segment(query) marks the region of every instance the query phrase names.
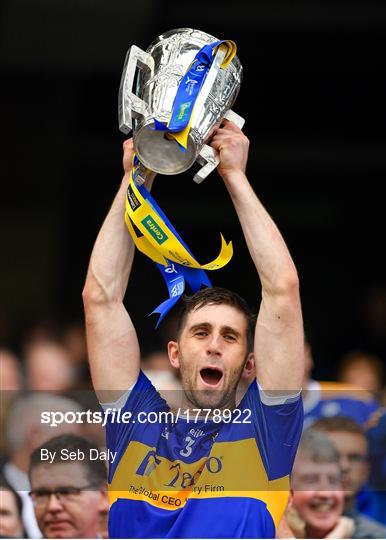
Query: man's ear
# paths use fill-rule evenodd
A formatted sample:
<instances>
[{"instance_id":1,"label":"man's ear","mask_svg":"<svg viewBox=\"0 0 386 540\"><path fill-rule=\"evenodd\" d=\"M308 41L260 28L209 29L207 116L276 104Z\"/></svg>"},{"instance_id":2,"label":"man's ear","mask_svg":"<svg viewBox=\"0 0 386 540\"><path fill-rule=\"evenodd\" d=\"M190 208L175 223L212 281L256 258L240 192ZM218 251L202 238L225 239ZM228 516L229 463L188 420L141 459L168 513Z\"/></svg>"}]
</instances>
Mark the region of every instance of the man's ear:
<instances>
[{"instance_id":1,"label":"man's ear","mask_svg":"<svg viewBox=\"0 0 386 540\"><path fill-rule=\"evenodd\" d=\"M105 484L102 489L99 490L100 494L100 498L98 510L100 512L108 512L109 508L109 501L107 488L107 484Z\"/></svg>"},{"instance_id":2,"label":"man's ear","mask_svg":"<svg viewBox=\"0 0 386 540\"><path fill-rule=\"evenodd\" d=\"M178 369L180 368L179 353L179 347L178 342L174 341L170 341L169 343L168 341L168 354L171 365L175 368Z\"/></svg>"},{"instance_id":3,"label":"man's ear","mask_svg":"<svg viewBox=\"0 0 386 540\"><path fill-rule=\"evenodd\" d=\"M248 354L244 367L243 374L242 374L245 379L250 380L255 377L256 378L254 353L252 352Z\"/></svg>"}]
</instances>

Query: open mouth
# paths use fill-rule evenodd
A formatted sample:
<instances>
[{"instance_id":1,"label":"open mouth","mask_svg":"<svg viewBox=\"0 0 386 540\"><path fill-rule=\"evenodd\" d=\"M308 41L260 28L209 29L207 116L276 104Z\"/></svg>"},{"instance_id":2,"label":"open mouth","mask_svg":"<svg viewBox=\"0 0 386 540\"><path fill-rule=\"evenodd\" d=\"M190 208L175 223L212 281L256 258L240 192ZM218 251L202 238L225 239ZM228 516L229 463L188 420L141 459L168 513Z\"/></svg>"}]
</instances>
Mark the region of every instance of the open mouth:
<instances>
[{"instance_id":1,"label":"open mouth","mask_svg":"<svg viewBox=\"0 0 386 540\"><path fill-rule=\"evenodd\" d=\"M315 501L311 502L310 507L313 510L317 512L326 513L324 512L329 512L335 507L336 503L334 500L328 500L324 501Z\"/></svg>"},{"instance_id":2,"label":"open mouth","mask_svg":"<svg viewBox=\"0 0 386 540\"><path fill-rule=\"evenodd\" d=\"M205 384L211 386L217 386L223 376L223 374L221 370L217 368L204 368L200 370L200 375Z\"/></svg>"}]
</instances>

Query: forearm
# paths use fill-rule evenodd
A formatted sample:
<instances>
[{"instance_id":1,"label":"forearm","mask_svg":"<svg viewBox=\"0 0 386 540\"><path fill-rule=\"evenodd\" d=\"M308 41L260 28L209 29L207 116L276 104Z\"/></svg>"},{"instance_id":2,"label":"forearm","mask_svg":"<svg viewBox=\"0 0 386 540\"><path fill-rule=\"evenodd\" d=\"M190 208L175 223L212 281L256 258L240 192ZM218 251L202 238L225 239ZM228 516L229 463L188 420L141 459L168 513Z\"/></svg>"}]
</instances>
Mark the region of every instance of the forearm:
<instances>
[{"instance_id":1,"label":"forearm","mask_svg":"<svg viewBox=\"0 0 386 540\"><path fill-rule=\"evenodd\" d=\"M126 291L134 257L135 246L125 223L125 208L126 194L130 175L126 173L96 240L92 253L89 266L83 295L85 302L97 304L115 302L122 302ZM146 180L145 186L150 190L154 179L154 174Z\"/></svg>"},{"instance_id":2,"label":"forearm","mask_svg":"<svg viewBox=\"0 0 386 540\"><path fill-rule=\"evenodd\" d=\"M256 324L255 343L256 374L261 387L268 392L291 394L300 389L304 371L304 343L299 287L296 269L286 245L277 227L254 193L243 173L235 173L224 180L230 194L241 224L249 251L259 275L262 287L262 299Z\"/></svg>"},{"instance_id":3,"label":"forearm","mask_svg":"<svg viewBox=\"0 0 386 540\"><path fill-rule=\"evenodd\" d=\"M258 272L264 293L279 294L297 282L297 275L295 266L283 238L274 222L253 191L245 175L241 171L231 173L224 178L224 182L230 195L239 219L250 255Z\"/></svg>"},{"instance_id":4,"label":"forearm","mask_svg":"<svg viewBox=\"0 0 386 540\"><path fill-rule=\"evenodd\" d=\"M89 266L83 295L86 303L101 304L113 302L122 302L124 297L133 261L135 247L126 226L124 218L125 212L125 202L128 179L125 175L108 214L97 237L92 253Z\"/></svg>"}]
</instances>

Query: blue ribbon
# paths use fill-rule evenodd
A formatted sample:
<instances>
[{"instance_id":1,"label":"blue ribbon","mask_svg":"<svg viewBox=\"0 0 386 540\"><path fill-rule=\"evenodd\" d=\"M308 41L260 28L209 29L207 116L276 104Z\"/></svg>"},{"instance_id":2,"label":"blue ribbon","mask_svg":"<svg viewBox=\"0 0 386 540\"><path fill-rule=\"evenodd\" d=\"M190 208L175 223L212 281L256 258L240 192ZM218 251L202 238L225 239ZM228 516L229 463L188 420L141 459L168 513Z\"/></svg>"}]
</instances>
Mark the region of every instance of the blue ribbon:
<instances>
[{"instance_id":1,"label":"blue ribbon","mask_svg":"<svg viewBox=\"0 0 386 540\"><path fill-rule=\"evenodd\" d=\"M163 302L152 311L151 314L157 313L161 314L155 327L157 328L168 312L171 310L181 297L185 290L185 282L187 282L194 293L197 291L204 285L208 287L212 286L211 282L203 270L189 268L174 262L168 261L169 265L166 267L157 263L156 264L164 279L168 288L170 298Z\"/></svg>"},{"instance_id":2,"label":"blue ribbon","mask_svg":"<svg viewBox=\"0 0 386 540\"><path fill-rule=\"evenodd\" d=\"M173 105L171 117L167 125L154 118L155 125L154 129L169 132L178 132L184 129L188 125L193 109L197 97L208 72L214 59L213 50L224 41L216 41L216 42L202 47L195 57L188 70L180 81ZM186 149L179 145L182 151Z\"/></svg>"}]
</instances>

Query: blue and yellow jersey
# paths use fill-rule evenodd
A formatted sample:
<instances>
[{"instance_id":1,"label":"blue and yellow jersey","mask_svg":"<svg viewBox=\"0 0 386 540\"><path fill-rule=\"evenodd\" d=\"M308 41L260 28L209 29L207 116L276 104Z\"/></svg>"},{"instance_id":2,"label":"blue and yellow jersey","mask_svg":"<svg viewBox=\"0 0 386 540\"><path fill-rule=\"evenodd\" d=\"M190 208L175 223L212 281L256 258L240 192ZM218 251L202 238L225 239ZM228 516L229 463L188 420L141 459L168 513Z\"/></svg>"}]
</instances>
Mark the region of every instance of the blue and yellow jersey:
<instances>
[{"instance_id":1,"label":"blue and yellow jersey","mask_svg":"<svg viewBox=\"0 0 386 540\"><path fill-rule=\"evenodd\" d=\"M304 427L307 427L320 418L336 416L344 416L352 419L362 426L379 407L377 403L369 392L346 383L330 382L323 382L312 380L308 383L307 394L304 398Z\"/></svg>"},{"instance_id":2,"label":"blue and yellow jersey","mask_svg":"<svg viewBox=\"0 0 386 540\"><path fill-rule=\"evenodd\" d=\"M123 423L111 422L107 424L107 446L110 452L118 452L109 465L109 495L110 499L109 532L111 538L275 538L275 528L285 509L288 497L289 477L303 425L303 408L300 396L278 400L266 397L259 391L256 381L252 383L240 404L232 413L232 421L220 421L181 417L172 421L158 413L168 411L168 406L142 372L120 413L129 412L132 420L138 419L140 414L151 412L158 421L135 422Z\"/></svg>"}]
</instances>

